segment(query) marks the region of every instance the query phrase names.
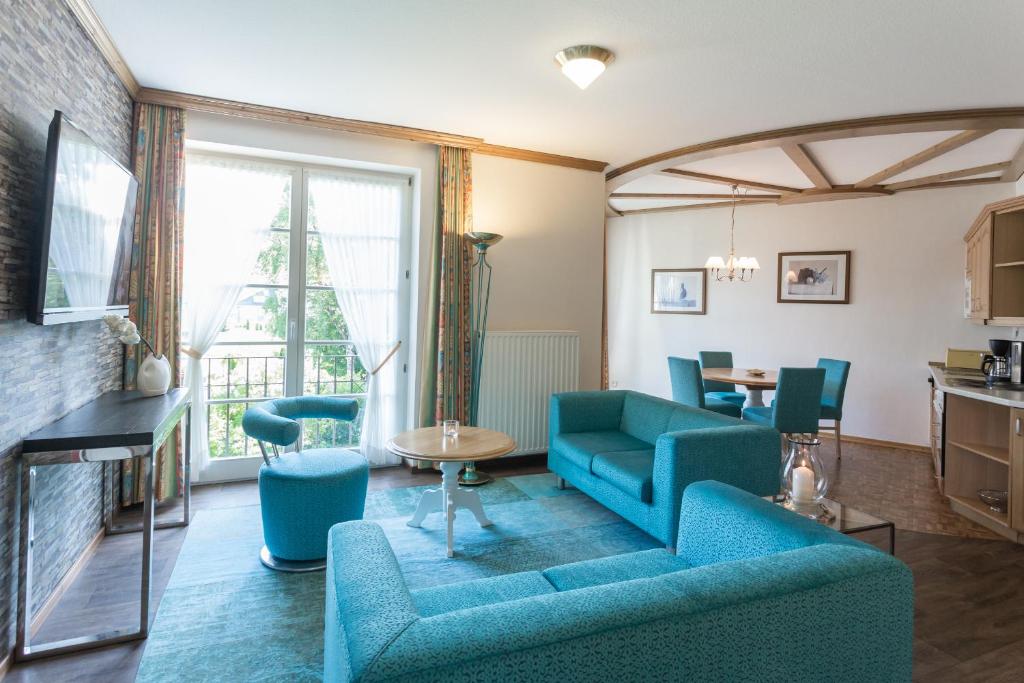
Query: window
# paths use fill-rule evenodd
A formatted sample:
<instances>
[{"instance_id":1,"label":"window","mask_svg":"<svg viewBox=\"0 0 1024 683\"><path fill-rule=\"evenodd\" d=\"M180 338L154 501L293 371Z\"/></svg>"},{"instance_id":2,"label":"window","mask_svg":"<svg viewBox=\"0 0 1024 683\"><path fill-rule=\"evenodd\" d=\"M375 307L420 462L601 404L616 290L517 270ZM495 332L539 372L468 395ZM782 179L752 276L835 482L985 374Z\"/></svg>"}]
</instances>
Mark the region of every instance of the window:
<instances>
[{"instance_id":1,"label":"window","mask_svg":"<svg viewBox=\"0 0 1024 683\"><path fill-rule=\"evenodd\" d=\"M243 413L250 404L279 396L326 395L353 397L364 405L369 373L359 360L334 289L318 226L317 199L331 203L332 211L347 206L324 192L331 192L331 185L316 181L339 173L385 179L390 187L401 188L387 198L400 217L401 230L382 252L376 248L367 251L389 274L383 290L399 302L399 337L407 329L409 228L411 182L407 177L313 166L283 165L278 208L252 270L252 275L203 362L206 384L210 470L220 470L200 479L237 478L254 474L260 461L258 444L244 435L241 425ZM301 441L303 448L358 445L360 423L305 419ZM389 396L398 412L404 405L404 395ZM190 152L190 159L205 156L205 152ZM252 461L240 469L239 460ZM404 361L396 358L392 361L401 367Z\"/></svg>"}]
</instances>

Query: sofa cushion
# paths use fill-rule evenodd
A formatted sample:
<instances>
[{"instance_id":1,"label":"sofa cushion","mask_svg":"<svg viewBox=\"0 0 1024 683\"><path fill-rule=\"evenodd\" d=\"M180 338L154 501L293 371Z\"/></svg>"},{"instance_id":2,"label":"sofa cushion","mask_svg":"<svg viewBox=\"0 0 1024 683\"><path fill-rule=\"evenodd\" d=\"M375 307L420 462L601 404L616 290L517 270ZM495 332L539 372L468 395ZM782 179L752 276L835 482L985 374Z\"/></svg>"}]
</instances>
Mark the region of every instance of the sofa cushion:
<instances>
[{"instance_id":1,"label":"sofa cushion","mask_svg":"<svg viewBox=\"0 0 1024 683\"><path fill-rule=\"evenodd\" d=\"M634 392L628 392L624 399L620 430L628 434L651 444L656 442L658 437L666 431L666 427L674 408L680 404Z\"/></svg>"},{"instance_id":2,"label":"sofa cushion","mask_svg":"<svg viewBox=\"0 0 1024 683\"><path fill-rule=\"evenodd\" d=\"M653 577L690 568L685 561L663 549L654 549L578 562L547 569L543 573L547 580L560 592L629 580Z\"/></svg>"},{"instance_id":3,"label":"sofa cushion","mask_svg":"<svg viewBox=\"0 0 1024 683\"><path fill-rule=\"evenodd\" d=\"M664 431L669 432L685 431L695 429L736 426L742 423L734 418L709 411L686 406L677 406L672 413Z\"/></svg>"},{"instance_id":4,"label":"sofa cushion","mask_svg":"<svg viewBox=\"0 0 1024 683\"><path fill-rule=\"evenodd\" d=\"M592 472L591 463L595 454L605 452L645 450L653 448L652 443L645 442L617 430L605 431L585 432L562 434L556 435L552 441L553 448L569 462L587 472Z\"/></svg>"},{"instance_id":5,"label":"sofa cushion","mask_svg":"<svg viewBox=\"0 0 1024 683\"><path fill-rule=\"evenodd\" d=\"M654 448L648 448L641 450L612 452L595 454L591 465L592 473L621 491L645 503L650 503L652 499L653 483Z\"/></svg>"},{"instance_id":6,"label":"sofa cushion","mask_svg":"<svg viewBox=\"0 0 1024 683\"><path fill-rule=\"evenodd\" d=\"M449 584L410 591L414 603L420 615L424 617L486 605L514 600L532 596L556 592L555 588L539 571L532 571L491 577L459 583Z\"/></svg>"}]
</instances>

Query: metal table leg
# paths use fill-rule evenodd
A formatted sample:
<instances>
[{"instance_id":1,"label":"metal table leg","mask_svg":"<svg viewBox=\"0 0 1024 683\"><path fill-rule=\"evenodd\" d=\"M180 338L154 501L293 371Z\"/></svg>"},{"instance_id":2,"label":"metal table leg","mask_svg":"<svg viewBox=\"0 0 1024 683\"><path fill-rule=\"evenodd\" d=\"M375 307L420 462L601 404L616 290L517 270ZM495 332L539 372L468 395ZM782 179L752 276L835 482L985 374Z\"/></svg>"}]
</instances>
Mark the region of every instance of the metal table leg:
<instances>
[{"instance_id":1,"label":"metal table leg","mask_svg":"<svg viewBox=\"0 0 1024 683\"><path fill-rule=\"evenodd\" d=\"M33 618L32 592L35 513L36 465L29 466L26 478L23 459L19 457L17 466L16 511L20 526L19 531L19 574L25 578L18 582L18 609L14 658L20 662L147 638L150 626L150 602L152 577L153 533L156 528L188 526L190 510L190 447L191 425L189 411L184 412L185 427L183 473L184 482L183 499L183 519L155 525L155 456L159 443L134 454L141 459L144 479L143 520L139 525L112 525L112 507L108 512L106 503L116 504L112 467L108 467L103 477L103 506L102 515L107 534L142 531L142 551L139 624L137 629L114 629L106 632L35 645L31 644L30 630ZM85 459L75 462L90 462Z\"/></svg>"}]
</instances>

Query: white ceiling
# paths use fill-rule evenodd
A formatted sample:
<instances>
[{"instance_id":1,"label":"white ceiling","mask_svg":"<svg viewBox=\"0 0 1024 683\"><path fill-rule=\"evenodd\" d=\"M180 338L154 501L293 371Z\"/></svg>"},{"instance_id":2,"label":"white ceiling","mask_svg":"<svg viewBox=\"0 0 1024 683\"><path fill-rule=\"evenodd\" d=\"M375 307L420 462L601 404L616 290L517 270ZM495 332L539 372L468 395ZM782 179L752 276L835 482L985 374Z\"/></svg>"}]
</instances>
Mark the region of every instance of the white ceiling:
<instances>
[{"instance_id":1,"label":"white ceiling","mask_svg":"<svg viewBox=\"0 0 1024 683\"><path fill-rule=\"evenodd\" d=\"M779 0L771 3L754 0L392 0L283 2L279 0L91 0L124 57L143 86L482 137L488 142L607 161L614 167L664 150L742 133L863 116L947 109L1023 105L1024 3L1019 0ZM593 43L613 49L618 58L587 91L579 91L552 63L555 51L577 43ZM876 155L864 175L880 169ZM807 186L805 178L793 176L790 185ZM825 150L848 142L817 143ZM767 158L755 159L758 168L774 162Z\"/></svg>"}]
</instances>

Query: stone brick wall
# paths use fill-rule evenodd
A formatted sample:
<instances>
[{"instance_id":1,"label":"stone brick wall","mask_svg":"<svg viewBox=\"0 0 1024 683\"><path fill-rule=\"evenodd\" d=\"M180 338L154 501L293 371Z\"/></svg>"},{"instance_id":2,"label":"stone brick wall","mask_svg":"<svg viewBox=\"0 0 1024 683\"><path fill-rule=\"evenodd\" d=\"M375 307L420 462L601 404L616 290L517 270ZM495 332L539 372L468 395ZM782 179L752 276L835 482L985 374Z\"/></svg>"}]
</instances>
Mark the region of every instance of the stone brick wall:
<instances>
[{"instance_id":1,"label":"stone brick wall","mask_svg":"<svg viewBox=\"0 0 1024 683\"><path fill-rule=\"evenodd\" d=\"M0 642L0 658L10 651L13 635L17 532L14 522L15 462L21 438L104 392L121 386L122 348L103 331L101 321L42 327L25 322L31 242L39 223L47 129L55 109L59 109L124 164L130 160L132 102L130 96L61 0L3 0L0 12L0 596L0 624L7 630ZM73 465L39 469L36 533L35 602L39 606L48 596L101 525L100 466Z\"/></svg>"}]
</instances>

